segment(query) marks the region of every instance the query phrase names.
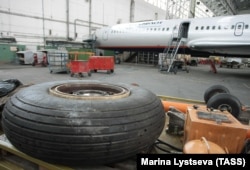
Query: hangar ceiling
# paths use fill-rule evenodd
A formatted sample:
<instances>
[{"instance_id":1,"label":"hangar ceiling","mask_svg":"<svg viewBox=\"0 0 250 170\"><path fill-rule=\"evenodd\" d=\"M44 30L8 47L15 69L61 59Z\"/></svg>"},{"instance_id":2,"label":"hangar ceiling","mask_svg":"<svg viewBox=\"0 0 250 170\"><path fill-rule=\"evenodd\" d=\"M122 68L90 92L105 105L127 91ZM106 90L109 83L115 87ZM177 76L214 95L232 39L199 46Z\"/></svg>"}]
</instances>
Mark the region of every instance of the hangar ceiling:
<instances>
[{"instance_id":1,"label":"hangar ceiling","mask_svg":"<svg viewBox=\"0 0 250 170\"><path fill-rule=\"evenodd\" d=\"M211 10L215 15L215 16L230 15L245 14L250 13L250 1L248 0L199 0L207 6L207 8Z\"/></svg>"}]
</instances>

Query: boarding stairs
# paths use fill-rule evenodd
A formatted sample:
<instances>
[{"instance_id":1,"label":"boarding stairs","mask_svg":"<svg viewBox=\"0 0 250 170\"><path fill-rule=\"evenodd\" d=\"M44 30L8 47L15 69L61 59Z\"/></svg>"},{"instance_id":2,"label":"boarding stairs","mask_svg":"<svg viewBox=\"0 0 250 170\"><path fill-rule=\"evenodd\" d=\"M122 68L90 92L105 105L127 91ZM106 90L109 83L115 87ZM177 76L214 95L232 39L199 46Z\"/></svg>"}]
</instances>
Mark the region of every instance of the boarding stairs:
<instances>
[{"instance_id":1,"label":"boarding stairs","mask_svg":"<svg viewBox=\"0 0 250 170\"><path fill-rule=\"evenodd\" d=\"M177 68L175 68L174 63L174 61L176 61L178 51L180 47L180 46L188 39L180 36L181 34L182 36L181 30L182 29L176 33L173 31L172 35L171 40L168 45L164 50L163 52L164 56L164 60L163 58L162 61L167 60L167 62L168 64L166 69L162 68L164 67L164 64L162 62L161 69L163 71L172 72L176 73L177 72Z\"/></svg>"}]
</instances>

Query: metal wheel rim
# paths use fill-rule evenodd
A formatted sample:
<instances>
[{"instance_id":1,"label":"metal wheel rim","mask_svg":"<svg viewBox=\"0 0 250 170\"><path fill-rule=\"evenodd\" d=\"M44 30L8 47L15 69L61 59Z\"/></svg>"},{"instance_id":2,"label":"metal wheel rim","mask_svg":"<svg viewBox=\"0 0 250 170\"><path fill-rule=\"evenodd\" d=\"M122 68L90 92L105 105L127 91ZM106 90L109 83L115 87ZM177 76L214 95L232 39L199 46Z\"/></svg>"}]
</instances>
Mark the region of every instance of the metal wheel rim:
<instances>
[{"instance_id":1,"label":"metal wheel rim","mask_svg":"<svg viewBox=\"0 0 250 170\"><path fill-rule=\"evenodd\" d=\"M64 83L66 84L61 84L54 86L49 89L49 93L56 96L64 98L68 98L84 100L100 100L113 99L117 99L126 97L130 95L130 91L126 88L121 86L111 84L91 83Z\"/></svg>"}]
</instances>

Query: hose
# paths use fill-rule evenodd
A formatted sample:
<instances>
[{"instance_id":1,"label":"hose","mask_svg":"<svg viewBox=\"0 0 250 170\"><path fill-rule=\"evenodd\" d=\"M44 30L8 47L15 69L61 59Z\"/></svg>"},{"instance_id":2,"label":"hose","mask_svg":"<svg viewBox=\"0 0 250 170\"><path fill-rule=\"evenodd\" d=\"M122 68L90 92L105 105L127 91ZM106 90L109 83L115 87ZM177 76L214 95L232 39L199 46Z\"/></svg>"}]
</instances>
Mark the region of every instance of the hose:
<instances>
[{"instance_id":1,"label":"hose","mask_svg":"<svg viewBox=\"0 0 250 170\"><path fill-rule=\"evenodd\" d=\"M176 147L168 143L161 141L163 140L157 139L155 143L154 144L155 147L164 152L169 153L182 154L182 152L183 154L182 149ZM167 146L167 147L171 149L168 150L163 148L159 145Z\"/></svg>"}]
</instances>

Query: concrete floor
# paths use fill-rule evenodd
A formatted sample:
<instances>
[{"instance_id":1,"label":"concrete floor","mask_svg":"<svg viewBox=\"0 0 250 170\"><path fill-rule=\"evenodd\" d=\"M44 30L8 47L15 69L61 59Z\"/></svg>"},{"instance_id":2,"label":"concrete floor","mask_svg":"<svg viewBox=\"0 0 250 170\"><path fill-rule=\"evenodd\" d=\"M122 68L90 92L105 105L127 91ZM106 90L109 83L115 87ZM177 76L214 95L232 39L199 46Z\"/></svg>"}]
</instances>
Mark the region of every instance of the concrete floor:
<instances>
[{"instance_id":1,"label":"concrete floor","mask_svg":"<svg viewBox=\"0 0 250 170\"><path fill-rule=\"evenodd\" d=\"M89 76L80 77L76 76L72 77L67 73L49 73L54 68L47 67L24 65L0 65L0 79L4 80L5 79L15 78L19 80L24 84L35 84L49 81L66 80L74 80L78 79L83 80L97 80L112 83L124 83L128 84L135 83L142 87L147 89L158 95L169 96L188 99L203 101L203 96L206 89L213 85L218 84L226 86L230 91L234 95L246 106L250 106L250 68L245 67L240 69L218 68L218 73L216 74L210 71L210 65L199 65L196 67L189 67L189 74L185 71L179 70L177 74L160 72L157 68L158 67L123 63L115 65L114 73L108 74L104 71L98 71L97 73L93 73ZM181 148L183 143L182 137L173 135L168 135L165 130L166 130L168 123L168 118L167 116L166 125L162 134L159 138L169 143L175 144L175 146ZM129 167L128 169L136 169L135 162L128 160L117 164L116 163L117 169L126 169L125 166ZM250 113L246 113L245 117L250 118ZM99 168L103 170L103 167Z\"/></svg>"},{"instance_id":2,"label":"concrete floor","mask_svg":"<svg viewBox=\"0 0 250 170\"><path fill-rule=\"evenodd\" d=\"M93 73L89 78L86 74L83 78L76 76L72 77L66 73L51 73L49 72L55 68L36 66L34 67L30 65L0 65L0 79L18 78L23 84L35 84L49 81L66 80L74 80L78 79L87 80L98 80L113 83L135 83L144 88L146 88L158 95L170 96L204 101L203 96L206 89L213 85L218 84L223 85L229 89L231 93L239 99L242 103L242 104L250 106L250 68L247 67L239 69L218 68L218 73L216 74L210 71L210 65L199 65L196 67L189 67L189 73L179 70L177 74L169 73L160 73L156 67L122 63L115 65L114 74L107 74L106 71L100 71Z\"/></svg>"},{"instance_id":3,"label":"concrete floor","mask_svg":"<svg viewBox=\"0 0 250 170\"><path fill-rule=\"evenodd\" d=\"M250 108L250 67L234 68L219 68L217 65L217 72L216 74L212 72L209 65L188 66L189 72L178 70L177 74L172 73L160 72L156 66L146 66L146 65L122 63L115 65L114 73L108 75L106 71L99 71L96 73L92 73L90 77L86 74L82 77L76 75L72 78L68 72L56 72L58 69L57 67L43 67L39 65L35 66L28 65L8 64L0 64L0 80L15 78L19 80L24 84L35 84L49 81L68 80L94 80L103 81L111 83L122 83L129 84L134 83L140 85L140 86L149 90L158 95L168 96L193 100L204 101L204 93L206 89L213 85L218 84L222 85L228 88L232 94L240 100L242 104ZM241 115L242 119L248 121L250 118L250 113L244 114ZM64 67L58 70L65 70Z\"/></svg>"}]
</instances>

